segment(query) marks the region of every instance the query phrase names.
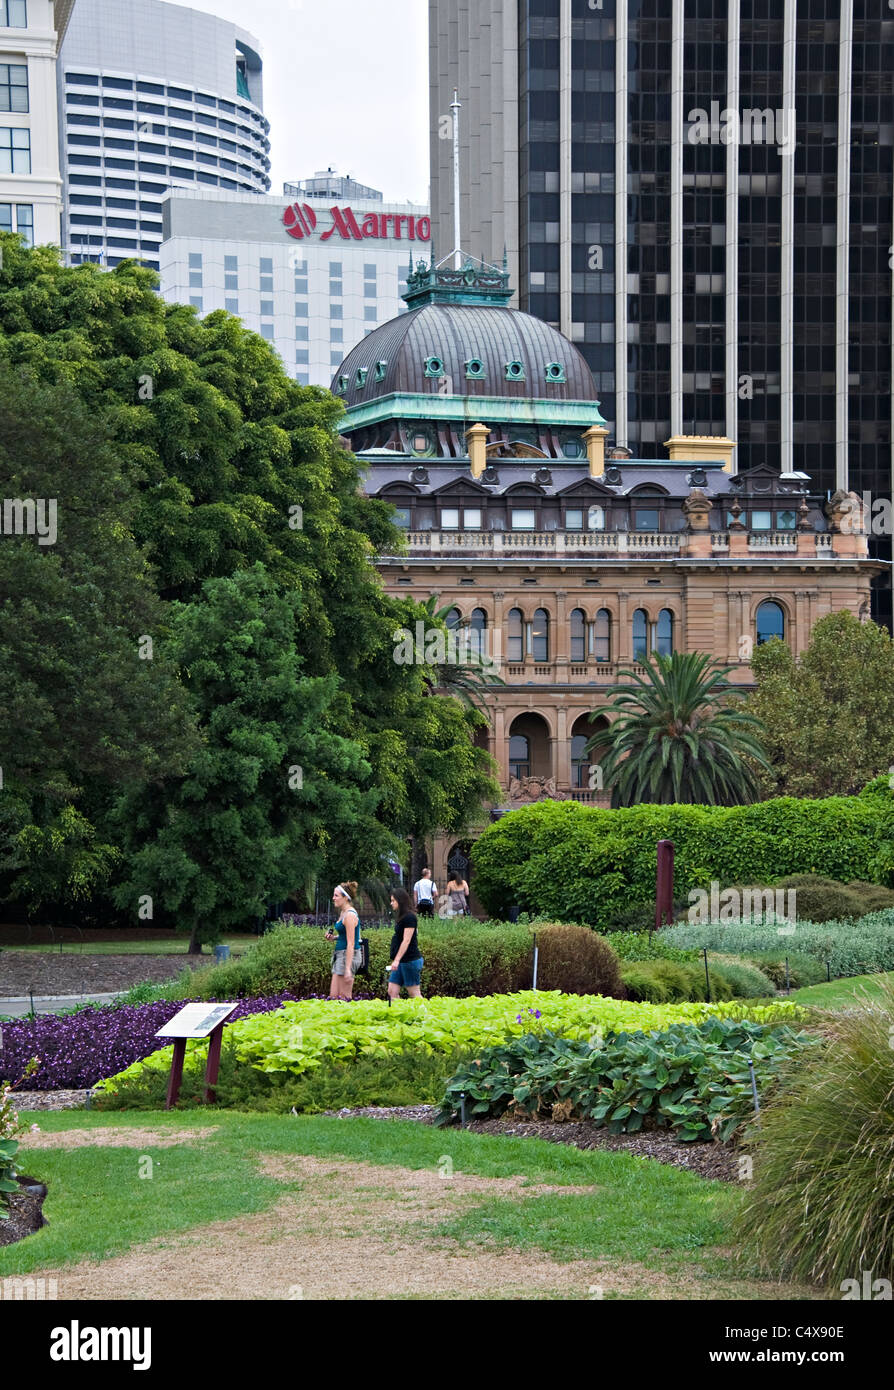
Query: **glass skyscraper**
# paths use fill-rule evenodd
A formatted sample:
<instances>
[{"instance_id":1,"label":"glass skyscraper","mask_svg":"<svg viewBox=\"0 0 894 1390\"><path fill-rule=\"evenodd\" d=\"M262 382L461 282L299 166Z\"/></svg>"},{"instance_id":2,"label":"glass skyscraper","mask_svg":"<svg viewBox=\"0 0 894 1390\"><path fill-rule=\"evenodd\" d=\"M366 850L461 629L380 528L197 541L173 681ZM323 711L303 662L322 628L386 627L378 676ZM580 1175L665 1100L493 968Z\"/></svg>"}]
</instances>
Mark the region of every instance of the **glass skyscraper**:
<instances>
[{"instance_id":1,"label":"glass skyscraper","mask_svg":"<svg viewBox=\"0 0 894 1390\"><path fill-rule=\"evenodd\" d=\"M506 247L521 307L557 326L578 345L593 370L614 440L640 457L661 457L663 440L680 433L726 435L737 442L737 471L765 464L782 472L805 471L821 489L847 488L890 499L892 482L892 265L894 257L894 10L884 0L430 0L433 219L439 254L453 247L452 151L446 119L455 87L463 103L461 160L463 249L500 263ZM878 616L890 620L890 594L881 594ZM889 557L890 539L873 541Z\"/></svg>"}]
</instances>

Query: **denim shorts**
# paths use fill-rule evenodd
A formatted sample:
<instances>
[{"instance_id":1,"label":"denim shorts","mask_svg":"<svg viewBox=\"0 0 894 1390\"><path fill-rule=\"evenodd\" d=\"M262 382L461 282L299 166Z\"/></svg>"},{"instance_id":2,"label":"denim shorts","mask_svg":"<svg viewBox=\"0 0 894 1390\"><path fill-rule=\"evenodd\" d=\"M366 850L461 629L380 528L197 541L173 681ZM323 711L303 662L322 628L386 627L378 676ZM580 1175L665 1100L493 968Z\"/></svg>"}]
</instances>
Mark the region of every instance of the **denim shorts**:
<instances>
[{"instance_id":1,"label":"denim shorts","mask_svg":"<svg viewBox=\"0 0 894 1390\"><path fill-rule=\"evenodd\" d=\"M389 975L389 983L405 987L419 987L421 980L421 974L425 959L421 956L417 959L412 961L402 961L395 970L391 971Z\"/></svg>"},{"instance_id":2,"label":"denim shorts","mask_svg":"<svg viewBox=\"0 0 894 1390\"><path fill-rule=\"evenodd\" d=\"M346 957L347 953L346 949L333 951L331 966L331 974L342 977L345 973ZM362 953L358 948L354 951L352 971L355 975L362 962Z\"/></svg>"}]
</instances>

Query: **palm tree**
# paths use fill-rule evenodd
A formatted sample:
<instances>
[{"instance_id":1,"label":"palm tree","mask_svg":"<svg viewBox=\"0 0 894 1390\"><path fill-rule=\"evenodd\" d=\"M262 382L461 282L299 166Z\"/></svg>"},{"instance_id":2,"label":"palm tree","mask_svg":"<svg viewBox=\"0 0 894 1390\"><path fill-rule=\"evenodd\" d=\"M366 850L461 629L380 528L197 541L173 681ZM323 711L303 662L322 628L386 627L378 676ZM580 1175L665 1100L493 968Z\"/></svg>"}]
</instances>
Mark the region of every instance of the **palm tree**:
<instances>
[{"instance_id":1,"label":"palm tree","mask_svg":"<svg viewBox=\"0 0 894 1390\"><path fill-rule=\"evenodd\" d=\"M610 724L591 738L586 748L601 764L603 784L612 789L612 806L629 806L640 803L730 805L747 804L759 798L756 778L746 759L766 768L764 753L757 737L764 727L759 719L742 711L738 702L745 695L725 679L732 667L718 667L707 653L672 653L641 662L645 675L629 670L618 673L630 679L607 690L611 702L590 714L591 721L601 716L615 716Z\"/></svg>"},{"instance_id":2,"label":"palm tree","mask_svg":"<svg viewBox=\"0 0 894 1390\"><path fill-rule=\"evenodd\" d=\"M468 641L460 646L461 660L430 664L424 678L430 694L437 692L457 699L468 708L481 712L485 709L488 688L506 685L505 681L497 674L493 660L474 648ZM449 618L453 611L453 604L438 608L438 595L431 595L422 605L432 626L442 625L455 634L462 631L450 625Z\"/></svg>"}]
</instances>

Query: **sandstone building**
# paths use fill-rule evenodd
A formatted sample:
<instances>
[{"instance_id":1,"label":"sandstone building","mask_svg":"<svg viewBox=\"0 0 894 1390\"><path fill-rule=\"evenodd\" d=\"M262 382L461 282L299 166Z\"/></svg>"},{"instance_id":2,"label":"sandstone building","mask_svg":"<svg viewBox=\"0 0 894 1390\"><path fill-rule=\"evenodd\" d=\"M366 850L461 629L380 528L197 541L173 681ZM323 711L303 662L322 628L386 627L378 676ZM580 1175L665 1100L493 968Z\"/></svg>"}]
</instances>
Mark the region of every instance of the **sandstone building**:
<instances>
[{"instance_id":1,"label":"sandstone building","mask_svg":"<svg viewBox=\"0 0 894 1390\"><path fill-rule=\"evenodd\" d=\"M498 763L505 806L548 795L588 802L605 802L583 749L605 689L650 652L705 651L733 667L732 681L749 686L753 645L778 635L799 654L818 618L841 609L868 618L871 581L887 567L870 558L848 494L817 494L806 473L779 473L765 466L736 474L730 438L678 435L667 441L667 460L641 460L609 445L591 373L578 349L552 326L507 306L511 293L507 271L468 260L460 270L420 263L407 288L408 312L365 338L345 359L332 385L347 405L343 431L366 471L366 492L391 503L407 537L403 551L378 560L387 591L452 605L454 624L469 631L471 644L498 663L505 686L495 688L488 702L491 724L486 744ZM452 845L435 846L434 874L442 874Z\"/></svg>"}]
</instances>

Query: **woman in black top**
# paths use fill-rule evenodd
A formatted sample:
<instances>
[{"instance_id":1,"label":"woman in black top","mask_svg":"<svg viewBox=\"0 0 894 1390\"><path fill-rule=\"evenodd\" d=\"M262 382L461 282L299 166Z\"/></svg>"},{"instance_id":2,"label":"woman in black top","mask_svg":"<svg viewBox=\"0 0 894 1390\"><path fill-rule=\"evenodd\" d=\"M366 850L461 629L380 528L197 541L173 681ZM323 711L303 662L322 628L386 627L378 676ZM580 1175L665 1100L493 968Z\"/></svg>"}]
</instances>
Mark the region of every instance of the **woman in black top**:
<instances>
[{"instance_id":1,"label":"woman in black top","mask_svg":"<svg viewBox=\"0 0 894 1390\"><path fill-rule=\"evenodd\" d=\"M405 987L410 998L421 998L420 980L424 959L419 948L417 934L417 917L413 910L408 893L398 886L391 894L391 905L397 919L390 949L391 960L388 966L388 994L392 1000L400 997L401 987Z\"/></svg>"}]
</instances>

